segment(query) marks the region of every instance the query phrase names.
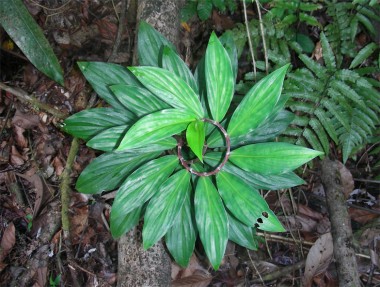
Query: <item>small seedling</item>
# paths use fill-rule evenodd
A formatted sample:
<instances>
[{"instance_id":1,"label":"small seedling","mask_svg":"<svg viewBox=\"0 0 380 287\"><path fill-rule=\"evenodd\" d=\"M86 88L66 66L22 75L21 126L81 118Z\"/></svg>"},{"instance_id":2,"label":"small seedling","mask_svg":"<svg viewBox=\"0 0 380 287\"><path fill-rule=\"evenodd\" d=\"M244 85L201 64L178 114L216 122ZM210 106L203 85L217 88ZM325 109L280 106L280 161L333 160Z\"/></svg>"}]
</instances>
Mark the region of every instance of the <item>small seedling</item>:
<instances>
[{"instance_id":1,"label":"small seedling","mask_svg":"<svg viewBox=\"0 0 380 287\"><path fill-rule=\"evenodd\" d=\"M281 67L263 79L251 88L240 103L233 100L237 70L237 53L232 39L227 37L220 39L213 33L210 38L205 56L199 63L194 75L165 38L143 21L138 29L139 61L142 66L125 68L114 64L80 62L79 67L97 93L113 107L86 110L69 117L65 122L65 130L75 136L86 140L88 146L106 152L91 162L81 174L76 184L78 191L92 194L118 189L111 211L111 232L114 237L120 237L133 227L143 218L143 247L148 249L164 236L168 250L179 265L186 266L193 252L196 238L198 234L212 266L217 270L224 255L227 241L231 240L250 249L257 249L256 228L267 231L280 232L285 230L258 190L263 189L270 190L294 186L304 182L291 171L321 154L321 152L273 140L291 123L293 115L283 109L286 99L280 95L288 65Z\"/></svg>"}]
</instances>

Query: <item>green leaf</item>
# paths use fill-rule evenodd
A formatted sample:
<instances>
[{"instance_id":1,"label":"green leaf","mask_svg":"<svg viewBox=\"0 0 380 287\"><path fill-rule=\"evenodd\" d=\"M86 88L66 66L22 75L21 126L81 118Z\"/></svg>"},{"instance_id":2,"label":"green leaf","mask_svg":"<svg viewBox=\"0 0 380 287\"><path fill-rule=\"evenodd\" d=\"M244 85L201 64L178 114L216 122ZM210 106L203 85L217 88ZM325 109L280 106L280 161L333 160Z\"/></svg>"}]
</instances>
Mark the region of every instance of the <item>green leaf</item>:
<instances>
[{"instance_id":1,"label":"green leaf","mask_svg":"<svg viewBox=\"0 0 380 287\"><path fill-rule=\"evenodd\" d=\"M115 109L123 112L126 111L128 112L128 109L118 101L117 97L113 94L109 88L110 86L120 84L137 86L141 85L129 71L128 69L120 65L113 64L109 63L99 62L77 62L78 66L85 77L90 84L98 95Z\"/></svg>"},{"instance_id":2,"label":"green leaf","mask_svg":"<svg viewBox=\"0 0 380 287\"><path fill-rule=\"evenodd\" d=\"M119 145L122 138L128 129L130 125L124 125L122 126L118 126L109 128L103 131L102 131L87 142L87 146L92 148L95 149L107 152L110 152L116 149L117 146Z\"/></svg>"},{"instance_id":3,"label":"green leaf","mask_svg":"<svg viewBox=\"0 0 380 287\"><path fill-rule=\"evenodd\" d=\"M302 48L302 49L304 52L309 54L313 52L315 47L314 43L309 36L301 33L297 33L296 36L296 41ZM296 17L295 15L294 17Z\"/></svg>"},{"instance_id":4,"label":"green leaf","mask_svg":"<svg viewBox=\"0 0 380 287\"><path fill-rule=\"evenodd\" d=\"M258 243L256 239L255 239L253 235L254 233L254 229L245 225L236 219L231 215L228 213L229 229L229 240L233 241L241 246L248 248L252 250L257 250L258 248Z\"/></svg>"},{"instance_id":5,"label":"green leaf","mask_svg":"<svg viewBox=\"0 0 380 287\"><path fill-rule=\"evenodd\" d=\"M140 207L157 193L161 184L166 181L166 180L178 165L178 158L173 155L168 155L148 162L141 166L130 175L120 187L113 202L112 210L115 219L122 217L126 214L139 207Z\"/></svg>"},{"instance_id":6,"label":"green leaf","mask_svg":"<svg viewBox=\"0 0 380 287\"><path fill-rule=\"evenodd\" d=\"M228 238L228 218L221 199L214 185L209 177L200 177L197 183L194 200L196 220L200 238L204 247L207 256L215 270L217 270L223 258Z\"/></svg>"},{"instance_id":7,"label":"green leaf","mask_svg":"<svg viewBox=\"0 0 380 287\"><path fill-rule=\"evenodd\" d=\"M117 150L126 150L148 145L181 132L186 129L189 123L195 120L195 115L173 109L168 109L160 111L148 115L142 118L133 125L127 132L121 142Z\"/></svg>"},{"instance_id":8,"label":"green leaf","mask_svg":"<svg viewBox=\"0 0 380 287\"><path fill-rule=\"evenodd\" d=\"M165 109L170 108L170 106L163 101L158 98L152 93L147 89L135 86L121 84L119 85L110 86L110 88L120 102L130 111L134 113L137 117L141 117L154 112Z\"/></svg>"},{"instance_id":9,"label":"green leaf","mask_svg":"<svg viewBox=\"0 0 380 287\"><path fill-rule=\"evenodd\" d=\"M192 204L190 200L190 194L186 193L184 202L180 213L175 220L173 224L166 234L165 239L166 245L169 251L175 260L180 266L185 267L188 265L195 246L196 236L196 230L194 219L193 220Z\"/></svg>"},{"instance_id":10,"label":"green leaf","mask_svg":"<svg viewBox=\"0 0 380 287\"><path fill-rule=\"evenodd\" d=\"M181 18L181 22L186 22L191 18L197 13L197 2L195 1L188 1L182 9L180 9Z\"/></svg>"},{"instance_id":11,"label":"green leaf","mask_svg":"<svg viewBox=\"0 0 380 287\"><path fill-rule=\"evenodd\" d=\"M159 61L159 57L161 48L165 45L170 47L171 49L175 51L175 46L171 43L148 23L144 21L140 21L138 29L138 50L139 64L145 66L153 66L158 67Z\"/></svg>"},{"instance_id":12,"label":"green leaf","mask_svg":"<svg viewBox=\"0 0 380 287\"><path fill-rule=\"evenodd\" d=\"M134 115L129 112L120 112L112 108L93 108L95 109L84 110L69 117L64 122L63 130L68 133L76 137L83 139L87 141L94 136L109 128L120 126L125 126L126 124L130 124L133 119L134 121Z\"/></svg>"},{"instance_id":13,"label":"green leaf","mask_svg":"<svg viewBox=\"0 0 380 287\"><path fill-rule=\"evenodd\" d=\"M376 35L376 31L377 32L373 24L369 18L362 14L358 13L355 16L358 20L367 30L367 31L371 33L369 34Z\"/></svg>"},{"instance_id":14,"label":"green leaf","mask_svg":"<svg viewBox=\"0 0 380 287\"><path fill-rule=\"evenodd\" d=\"M208 105L212 116L215 121L220 122L224 117L230 105L234 91L234 77L230 59L226 51L218 39L214 31L211 35L206 52L205 65L206 81Z\"/></svg>"},{"instance_id":15,"label":"green leaf","mask_svg":"<svg viewBox=\"0 0 380 287\"><path fill-rule=\"evenodd\" d=\"M198 15L200 20L203 21L207 20L211 15L212 9L212 2L208 0L199 0L198 2L197 9Z\"/></svg>"},{"instance_id":16,"label":"green leaf","mask_svg":"<svg viewBox=\"0 0 380 287\"><path fill-rule=\"evenodd\" d=\"M358 52L354 59L352 61L350 65L349 69L351 69L355 68L361 64L363 64L366 59L379 47L378 45L372 42L366 46Z\"/></svg>"},{"instance_id":17,"label":"green leaf","mask_svg":"<svg viewBox=\"0 0 380 287\"><path fill-rule=\"evenodd\" d=\"M275 115L273 119L271 117L265 121L265 122L252 132L242 136L233 138L231 140L231 146L242 145L246 145L252 143L263 142L271 140L283 133L289 125L294 119L294 114L285 110L284 110Z\"/></svg>"},{"instance_id":18,"label":"green leaf","mask_svg":"<svg viewBox=\"0 0 380 287\"><path fill-rule=\"evenodd\" d=\"M309 25L312 26L322 27L321 26L321 25L317 19L313 16L300 12L299 15L300 22L304 22Z\"/></svg>"},{"instance_id":19,"label":"green leaf","mask_svg":"<svg viewBox=\"0 0 380 287\"><path fill-rule=\"evenodd\" d=\"M111 209L110 223L110 227L111 233L113 238L118 238L125 234L126 233L131 229L138 224L140 218L142 207L138 207L130 212L119 217L115 218L114 214Z\"/></svg>"},{"instance_id":20,"label":"green leaf","mask_svg":"<svg viewBox=\"0 0 380 287\"><path fill-rule=\"evenodd\" d=\"M287 143L274 142L270 143L262 143L244 146L232 151L229 160L239 167L247 171L254 172L261 174L278 174L286 172L289 172L313 159L315 157L323 154L322 152L313 150L299 146L289 144Z\"/></svg>"},{"instance_id":21,"label":"green leaf","mask_svg":"<svg viewBox=\"0 0 380 287\"><path fill-rule=\"evenodd\" d=\"M143 243L144 249L147 249L154 245L158 240L166 234L168 230L174 223L181 211L186 195L190 193L190 174L187 170L183 169L167 179L159 188L160 192L153 197L149 202L147 206L144 218L143 237Z\"/></svg>"},{"instance_id":22,"label":"green leaf","mask_svg":"<svg viewBox=\"0 0 380 287\"><path fill-rule=\"evenodd\" d=\"M276 190L288 188L303 184L305 183L303 179L299 177L295 173L291 172L283 173L279 175L262 175L257 173L249 172L243 170L228 162L227 162L222 170L228 172L237 176L244 180L247 184L251 185L254 189ZM222 154L220 153L213 152L211 153L207 153L204 158L205 162L213 167L217 166L220 162Z\"/></svg>"},{"instance_id":23,"label":"green leaf","mask_svg":"<svg viewBox=\"0 0 380 287\"><path fill-rule=\"evenodd\" d=\"M153 67L129 67L129 69L141 82L148 89L162 100L174 107L186 111L191 112L198 117L202 119L204 112L198 97L196 93L188 86L186 82L176 75L171 72L164 69Z\"/></svg>"},{"instance_id":24,"label":"green leaf","mask_svg":"<svg viewBox=\"0 0 380 287\"><path fill-rule=\"evenodd\" d=\"M270 116L272 111L280 97L284 78L289 65L285 65L285 66L273 72L261 80L253 87L250 90L246 95L235 111L228 126L228 133L231 138L247 134L259 126Z\"/></svg>"},{"instance_id":25,"label":"green leaf","mask_svg":"<svg viewBox=\"0 0 380 287\"><path fill-rule=\"evenodd\" d=\"M139 153L135 152L130 153L126 152L120 153L118 152L106 153L93 160L83 171L80 175L76 183L76 189L82 193L91 194L100 193L104 191L109 191L119 187L122 183L135 168L145 162L158 156L160 153Z\"/></svg>"},{"instance_id":26,"label":"green leaf","mask_svg":"<svg viewBox=\"0 0 380 287\"><path fill-rule=\"evenodd\" d=\"M203 149L205 142L205 129L204 122L199 120L190 123L186 131L186 136L187 142L189 146L194 153L200 160L202 163L203 161Z\"/></svg>"},{"instance_id":27,"label":"green leaf","mask_svg":"<svg viewBox=\"0 0 380 287\"><path fill-rule=\"evenodd\" d=\"M321 42L323 55L323 58L327 68L331 70L336 70L336 63L334 54L328 41L324 33L322 32L320 35Z\"/></svg>"},{"instance_id":28,"label":"green leaf","mask_svg":"<svg viewBox=\"0 0 380 287\"><path fill-rule=\"evenodd\" d=\"M188 67L185 63L170 47L166 46L163 47L161 63L162 68L163 68L173 73L181 78L192 88L194 92L198 93L198 87L193 75Z\"/></svg>"},{"instance_id":29,"label":"green leaf","mask_svg":"<svg viewBox=\"0 0 380 287\"><path fill-rule=\"evenodd\" d=\"M239 220L246 225L252 227L258 224L261 230L276 232L286 231L285 230L275 215L274 217L267 203L258 192L238 177L224 171L220 171L216 176L218 189L224 203L231 213Z\"/></svg>"},{"instance_id":30,"label":"green leaf","mask_svg":"<svg viewBox=\"0 0 380 287\"><path fill-rule=\"evenodd\" d=\"M60 84L64 86L63 72L58 60L53 51L43 32L28 11L21 0L11 0L7 1L0 1L0 24L25 55L36 68L46 75Z\"/></svg>"},{"instance_id":31,"label":"green leaf","mask_svg":"<svg viewBox=\"0 0 380 287\"><path fill-rule=\"evenodd\" d=\"M227 30L219 39L226 51L230 59L232 69L233 73L234 84L235 84L237 75L238 67L238 54L236 45L234 40L233 33L231 30Z\"/></svg>"}]
</instances>

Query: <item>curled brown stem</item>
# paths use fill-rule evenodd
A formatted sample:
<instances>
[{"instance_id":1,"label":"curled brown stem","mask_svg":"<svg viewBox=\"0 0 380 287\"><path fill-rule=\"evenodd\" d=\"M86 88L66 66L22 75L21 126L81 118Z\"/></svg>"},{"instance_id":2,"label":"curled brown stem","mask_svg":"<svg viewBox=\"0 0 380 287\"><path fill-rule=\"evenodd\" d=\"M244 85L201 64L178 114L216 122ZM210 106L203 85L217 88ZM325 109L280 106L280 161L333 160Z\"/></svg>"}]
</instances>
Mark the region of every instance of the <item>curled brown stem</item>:
<instances>
[{"instance_id":1,"label":"curled brown stem","mask_svg":"<svg viewBox=\"0 0 380 287\"><path fill-rule=\"evenodd\" d=\"M183 141L180 137L177 142L177 154L182 166L189 172L198 176L204 177L214 175L218 173L223 167L226 163L230 155L230 151L231 145L230 138L226 131L221 124L215 121L210 119L205 118L201 121L210 123L218 128L222 133L225 139L226 143L226 147L227 149L224 157L221 163L213 170L209 172L199 172L195 171L192 167L190 167L189 162L185 160L182 154Z\"/></svg>"}]
</instances>

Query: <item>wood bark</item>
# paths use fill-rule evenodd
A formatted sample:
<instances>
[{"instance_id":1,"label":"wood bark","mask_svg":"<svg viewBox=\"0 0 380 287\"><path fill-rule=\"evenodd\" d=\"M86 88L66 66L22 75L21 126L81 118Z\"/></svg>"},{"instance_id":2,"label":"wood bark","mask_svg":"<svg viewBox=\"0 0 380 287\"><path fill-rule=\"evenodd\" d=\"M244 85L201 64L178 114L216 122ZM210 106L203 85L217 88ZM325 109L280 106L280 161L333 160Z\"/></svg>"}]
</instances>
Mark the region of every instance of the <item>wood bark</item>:
<instances>
[{"instance_id":1,"label":"wood bark","mask_svg":"<svg viewBox=\"0 0 380 287\"><path fill-rule=\"evenodd\" d=\"M334 256L336 263L339 281L339 286L350 287L354 287L361 286L358 273L358 268L354 250L353 249L351 222L348 214L346 200L344 196L344 184L340 172L342 166L342 163L325 159L322 164L322 181L326 195L326 199L331 223L331 231L333 239L334 251Z\"/></svg>"},{"instance_id":2,"label":"wood bark","mask_svg":"<svg viewBox=\"0 0 380 287\"><path fill-rule=\"evenodd\" d=\"M128 233L119 239L118 250L118 287L131 286L170 286L171 278L171 260L166 250L162 241L160 241L150 249L144 251L142 246L141 229L141 225ZM139 21L144 20L153 26L176 46L178 46L180 34L180 21L179 10L182 1L170 0L139 0L137 10L137 28ZM137 65L137 44L135 44L134 65Z\"/></svg>"}]
</instances>

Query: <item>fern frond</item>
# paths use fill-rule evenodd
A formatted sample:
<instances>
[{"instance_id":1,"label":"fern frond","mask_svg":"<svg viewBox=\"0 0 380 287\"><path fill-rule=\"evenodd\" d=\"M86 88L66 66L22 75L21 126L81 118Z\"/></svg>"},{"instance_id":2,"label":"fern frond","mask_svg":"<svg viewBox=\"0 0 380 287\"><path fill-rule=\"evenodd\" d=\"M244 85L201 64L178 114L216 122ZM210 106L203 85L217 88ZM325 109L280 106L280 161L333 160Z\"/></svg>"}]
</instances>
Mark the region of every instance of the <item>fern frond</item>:
<instances>
[{"instance_id":1,"label":"fern frond","mask_svg":"<svg viewBox=\"0 0 380 287\"><path fill-rule=\"evenodd\" d=\"M323 57L326 66L328 70L336 69L336 63L334 54L332 50L324 33L322 32L320 37L321 41Z\"/></svg>"}]
</instances>

